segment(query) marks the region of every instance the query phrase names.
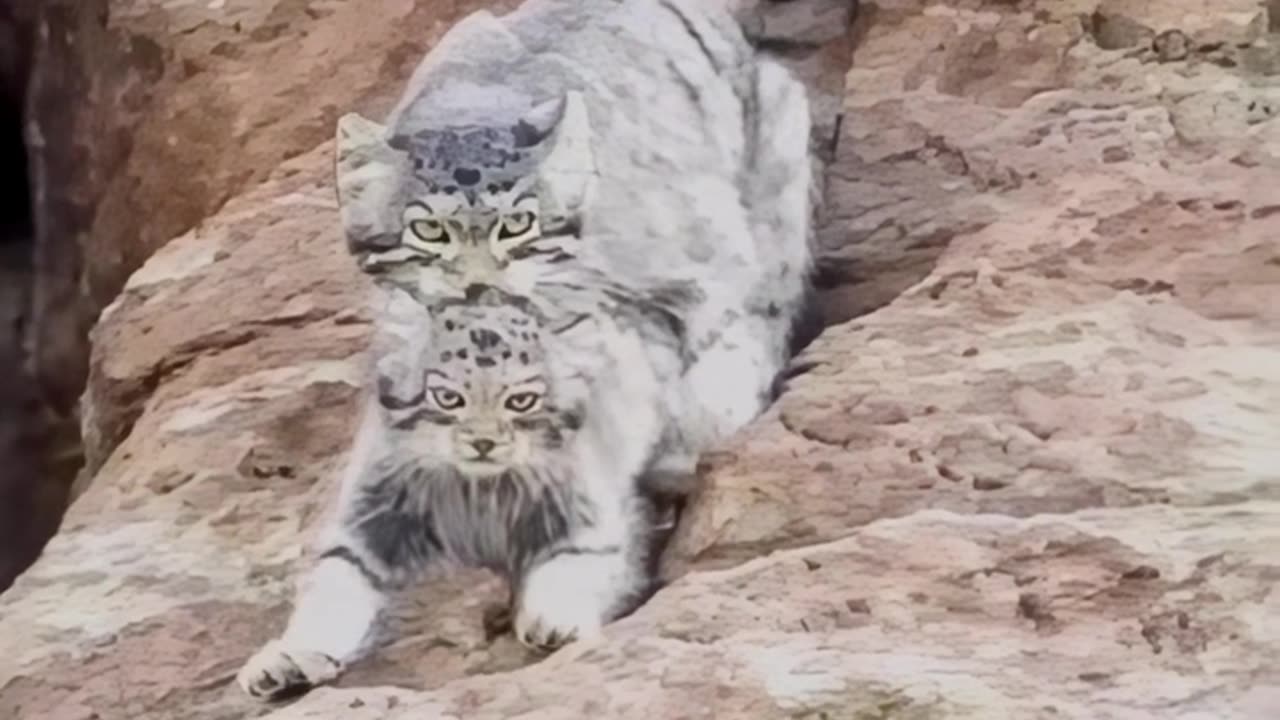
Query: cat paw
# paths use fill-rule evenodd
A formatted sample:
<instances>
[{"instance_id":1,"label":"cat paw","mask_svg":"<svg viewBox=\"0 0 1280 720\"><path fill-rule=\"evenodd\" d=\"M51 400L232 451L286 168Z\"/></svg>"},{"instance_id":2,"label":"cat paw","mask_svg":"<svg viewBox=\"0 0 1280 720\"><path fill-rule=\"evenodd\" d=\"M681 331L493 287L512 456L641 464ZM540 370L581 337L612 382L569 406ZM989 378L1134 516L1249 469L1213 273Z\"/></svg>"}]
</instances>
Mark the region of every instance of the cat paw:
<instances>
[{"instance_id":1,"label":"cat paw","mask_svg":"<svg viewBox=\"0 0 1280 720\"><path fill-rule=\"evenodd\" d=\"M237 675L237 682L244 691L253 696L266 700L274 700L304 692L317 685L333 680L341 671L341 663L326 654L310 651L285 648L279 640L268 643L250 658Z\"/></svg>"},{"instance_id":2,"label":"cat paw","mask_svg":"<svg viewBox=\"0 0 1280 720\"><path fill-rule=\"evenodd\" d=\"M597 638L601 633L606 608L600 595L583 586L581 572L588 569L577 567L573 557L562 557L536 568L526 577L515 614L514 629L518 641L527 647L544 652L553 651L571 642Z\"/></svg>"}]
</instances>

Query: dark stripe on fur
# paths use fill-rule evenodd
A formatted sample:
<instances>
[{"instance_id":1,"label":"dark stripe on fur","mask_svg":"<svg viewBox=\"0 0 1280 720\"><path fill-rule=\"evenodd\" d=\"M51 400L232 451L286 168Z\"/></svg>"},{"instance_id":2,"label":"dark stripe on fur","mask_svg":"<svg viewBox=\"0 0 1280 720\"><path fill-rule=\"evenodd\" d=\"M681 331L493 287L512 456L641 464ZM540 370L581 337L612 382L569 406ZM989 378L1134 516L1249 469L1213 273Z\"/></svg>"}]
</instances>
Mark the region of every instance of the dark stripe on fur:
<instances>
[{"instance_id":1,"label":"dark stripe on fur","mask_svg":"<svg viewBox=\"0 0 1280 720\"><path fill-rule=\"evenodd\" d=\"M388 233L364 234L357 231L348 233L347 237L349 250L354 253L361 252L375 252L393 249L400 245L401 239L399 233Z\"/></svg>"},{"instance_id":2,"label":"dark stripe on fur","mask_svg":"<svg viewBox=\"0 0 1280 720\"><path fill-rule=\"evenodd\" d=\"M562 555L612 555L621 552L621 547L616 545L612 545L599 548L585 548L573 546L567 546L556 549L547 554L546 560Z\"/></svg>"},{"instance_id":3,"label":"dark stripe on fur","mask_svg":"<svg viewBox=\"0 0 1280 720\"><path fill-rule=\"evenodd\" d=\"M425 392L420 392L406 399L399 398L395 394L395 383L392 378L380 375L377 380L379 403L385 408L391 410L403 410L420 404L425 398Z\"/></svg>"},{"instance_id":4,"label":"dark stripe on fur","mask_svg":"<svg viewBox=\"0 0 1280 720\"><path fill-rule=\"evenodd\" d=\"M581 235L582 225L581 218L576 215L571 216L548 221L542 225L541 234L542 238L569 236L581 240Z\"/></svg>"},{"instance_id":5,"label":"dark stripe on fur","mask_svg":"<svg viewBox=\"0 0 1280 720\"><path fill-rule=\"evenodd\" d=\"M676 16L685 29L697 44L711 66L717 74L721 73L722 69L714 57L701 34L694 26L692 22L685 14L672 4L664 0L660 5Z\"/></svg>"},{"instance_id":6,"label":"dark stripe on fur","mask_svg":"<svg viewBox=\"0 0 1280 720\"><path fill-rule=\"evenodd\" d=\"M575 327L590 318L590 316L584 313L576 316L564 325L550 329L553 334L561 334Z\"/></svg>"},{"instance_id":7,"label":"dark stripe on fur","mask_svg":"<svg viewBox=\"0 0 1280 720\"><path fill-rule=\"evenodd\" d=\"M332 559L341 560L353 565L375 590L381 591L385 590L385 581L370 569L366 563L350 549L344 546L337 546L327 550L319 556L319 560Z\"/></svg>"},{"instance_id":8,"label":"dark stripe on fur","mask_svg":"<svg viewBox=\"0 0 1280 720\"><path fill-rule=\"evenodd\" d=\"M391 427L398 430L409 430L423 422L427 422L438 425L452 425L456 423L456 419L449 415L426 408L420 408L406 415L392 419ZM394 410L396 408L387 408Z\"/></svg>"}]
</instances>

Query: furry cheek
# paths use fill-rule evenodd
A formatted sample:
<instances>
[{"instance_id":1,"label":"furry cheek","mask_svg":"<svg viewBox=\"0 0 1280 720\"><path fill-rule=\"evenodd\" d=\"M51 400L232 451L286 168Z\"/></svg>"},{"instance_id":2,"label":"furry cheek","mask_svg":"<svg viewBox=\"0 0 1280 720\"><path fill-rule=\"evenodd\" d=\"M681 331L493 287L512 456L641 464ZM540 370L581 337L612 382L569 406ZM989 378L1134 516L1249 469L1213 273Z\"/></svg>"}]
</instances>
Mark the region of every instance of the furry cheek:
<instances>
[{"instance_id":1,"label":"furry cheek","mask_svg":"<svg viewBox=\"0 0 1280 720\"><path fill-rule=\"evenodd\" d=\"M531 463L533 459L533 448L529 437L523 432L517 431L512 440L511 464L516 466L527 465Z\"/></svg>"},{"instance_id":2,"label":"furry cheek","mask_svg":"<svg viewBox=\"0 0 1280 720\"><path fill-rule=\"evenodd\" d=\"M423 417L419 418L413 426L407 430L404 446L412 449L414 453L444 458L454 456L451 423L446 422L446 417L435 413L431 418Z\"/></svg>"},{"instance_id":3,"label":"furry cheek","mask_svg":"<svg viewBox=\"0 0 1280 720\"><path fill-rule=\"evenodd\" d=\"M531 418L523 418L516 423L521 437L528 446L545 452L558 450L563 447L574 428L559 426L548 416L540 416Z\"/></svg>"}]
</instances>

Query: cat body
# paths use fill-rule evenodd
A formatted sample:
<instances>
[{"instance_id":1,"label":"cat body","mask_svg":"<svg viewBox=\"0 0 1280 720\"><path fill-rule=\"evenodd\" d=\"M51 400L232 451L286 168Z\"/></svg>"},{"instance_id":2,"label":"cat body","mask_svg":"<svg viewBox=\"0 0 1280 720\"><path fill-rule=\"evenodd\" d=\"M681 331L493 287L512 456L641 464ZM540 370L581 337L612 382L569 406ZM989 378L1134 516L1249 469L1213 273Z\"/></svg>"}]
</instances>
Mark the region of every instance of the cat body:
<instances>
[{"instance_id":1,"label":"cat body","mask_svg":"<svg viewBox=\"0 0 1280 720\"><path fill-rule=\"evenodd\" d=\"M335 172L348 249L380 289L378 391L370 395L342 481L335 520L322 535L317 563L303 579L287 629L250 659L237 678L251 694L272 697L330 680L366 650L387 595L441 564L488 566L511 580L515 631L522 643L545 648L590 635L635 604L648 585L643 539L649 527L641 479L691 477L697 455L746 424L767 404L808 290L811 221L808 106L803 89L781 67L755 56L730 15L697 0L530 0L501 19L481 10L454 26L422 62L385 126L350 114L339 122ZM539 396L535 411L525 408L522 392Z\"/></svg>"},{"instance_id":2,"label":"cat body","mask_svg":"<svg viewBox=\"0 0 1280 720\"><path fill-rule=\"evenodd\" d=\"M385 285L401 288L427 301L484 282L529 297L552 313L609 299L644 309L679 338L687 365L680 387L669 386L671 464L692 468L691 458L747 423L768 403L774 379L787 360L793 320L803 312L810 266L811 172L808 155L808 107L803 88L779 66L754 54L731 17L708 3L654 0L531 0L503 18L478 11L454 27L420 65L385 127L350 114L339 124L338 189L350 248L363 268Z\"/></svg>"},{"instance_id":3,"label":"cat body","mask_svg":"<svg viewBox=\"0 0 1280 720\"><path fill-rule=\"evenodd\" d=\"M293 613L282 636L261 648L238 673L239 683L251 694L269 698L331 680L366 652L389 593L419 581L435 567L458 565L489 568L509 579L515 632L522 643L544 650L597 634L605 623L632 609L649 588L651 513L636 484L662 435L662 416L650 402L668 368L652 367L624 311L609 323L597 318L574 318L553 327L523 299L488 290L426 308L403 306L399 318L404 341L378 363L377 388L364 411L377 422L364 422L344 473L333 521L320 534L316 564L301 581Z\"/></svg>"}]
</instances>

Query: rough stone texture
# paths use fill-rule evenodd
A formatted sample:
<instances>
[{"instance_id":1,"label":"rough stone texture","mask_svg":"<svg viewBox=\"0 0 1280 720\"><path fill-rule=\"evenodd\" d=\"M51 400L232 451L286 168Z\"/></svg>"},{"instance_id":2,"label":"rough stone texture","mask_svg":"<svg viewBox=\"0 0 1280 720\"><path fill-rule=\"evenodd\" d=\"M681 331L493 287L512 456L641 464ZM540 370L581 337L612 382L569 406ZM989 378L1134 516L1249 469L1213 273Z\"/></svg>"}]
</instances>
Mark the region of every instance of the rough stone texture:
<instances>
[{"instance_id":1,"label":"rough stone texture","mask_svg":"<svg viewBox=\"0 0 1280 720\"><path fill-rule=\"evenodd\" d=\"M666 560L670 585L596 644L573 646L535 664L507 638L484 639L480 611L498 596L493 581L469 574L401 599L398 640L341 681L280 710L250 704L230 683L238 664L285 620L299 535L315 525L350 433L368 329L362 281L350 268L336 233L327 148L301 155L149 260L98 326L86 424L112 453L41 560L0 601L0 717L120 720L127 718L625 718L1019 718L1263 720L1280 708L1280 469L1280 198L1280 128L1274 19L1259 1L886 1L862 5L822 236L828 317L839 321L805 352L781 402L706 463L706 489L692 501Z\"/></svg>"}]
</instances>

